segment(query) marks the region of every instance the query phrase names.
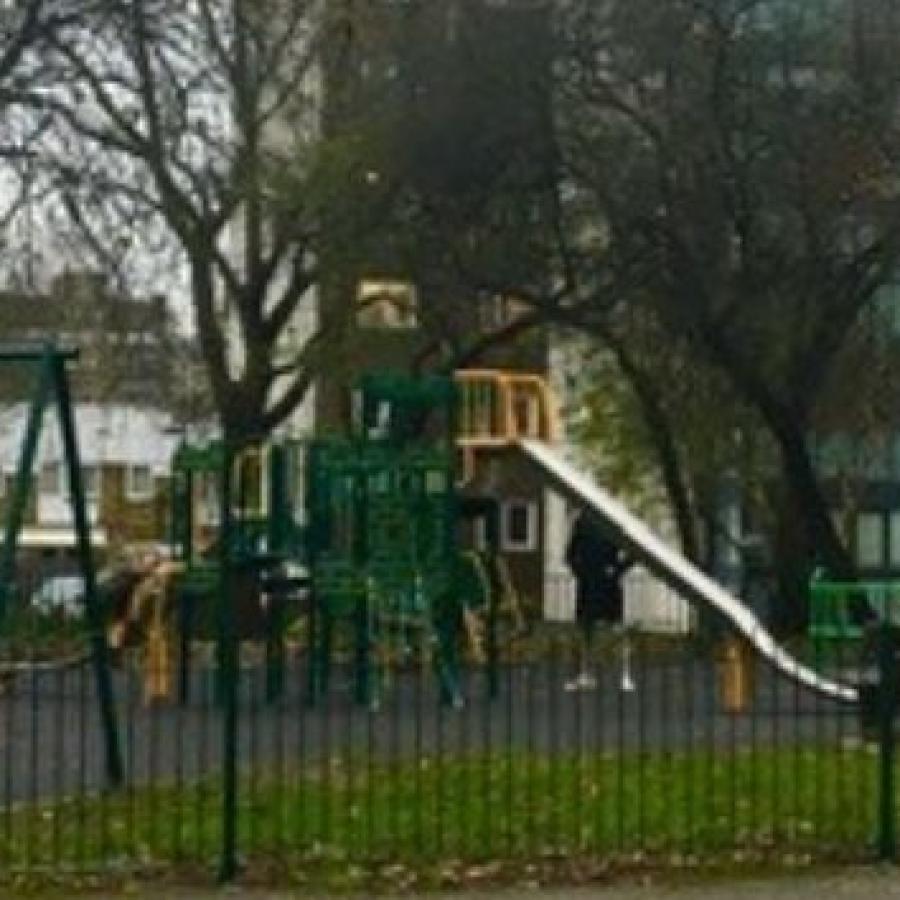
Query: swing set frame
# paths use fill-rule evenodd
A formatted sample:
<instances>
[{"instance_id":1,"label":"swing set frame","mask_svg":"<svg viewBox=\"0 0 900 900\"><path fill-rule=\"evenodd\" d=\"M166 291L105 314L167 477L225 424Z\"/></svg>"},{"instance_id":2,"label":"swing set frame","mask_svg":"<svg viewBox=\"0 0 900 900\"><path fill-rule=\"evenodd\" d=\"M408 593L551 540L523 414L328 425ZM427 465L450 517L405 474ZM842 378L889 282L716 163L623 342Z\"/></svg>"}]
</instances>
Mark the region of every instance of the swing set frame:
<instances>
[{"instance_id":1,"label":"swing set frame","mask_svg":"<svg viewBox=\"0 0 900 900\"><path fill-rule=\"evenodd\" d=\"M58 415L63 453L63 463L68 485L79 568L84 586L84 607L91 661L100 711L107 781L112 788L121 785L123 778L123 764L110 667L110 655L106 637L104 612L99 597L95 565L93 557L79 449L67 365L78 359L79 351L73 348L61 348L50 342L36 344L0 344L0 366L18 364L37 368L36 386L32 394L4 531L4 540L0 555L0 636L11 605L22 601L16 592L17 552L29 499L33 489L34 471L45 414L55 406Z\"/></svg>"}]
</instances>

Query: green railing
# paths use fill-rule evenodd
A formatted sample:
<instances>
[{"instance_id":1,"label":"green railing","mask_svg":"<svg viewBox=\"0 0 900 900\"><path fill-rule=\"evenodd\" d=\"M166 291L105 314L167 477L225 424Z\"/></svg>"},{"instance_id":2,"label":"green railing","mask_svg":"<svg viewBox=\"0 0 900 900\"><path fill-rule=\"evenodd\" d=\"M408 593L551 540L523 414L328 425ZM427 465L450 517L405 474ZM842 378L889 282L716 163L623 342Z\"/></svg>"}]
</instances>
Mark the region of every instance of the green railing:
<instances>
[{"instance_id":1,"label":"green railing","mask_svg":"<svg viewBox=\"0 0 900 900\"><path fill-rule=\"evenodd\" d=\"M830 653L835 647L858 644L867 634L866 623L882 622L900 624L900 581L862 580L850 582L832 581L819 576L813 578L810 584L810 602L809 635L812 641L817 665L826 663Z\"/></svg>"},{"instance_id":2,"label":"green railing","mask_svg":"<svg viewBox=\"0 0 900 900\"><path fill-rule=\"evenodd\" d=\"M230 662L204 634L190 643L190 691L164 700L145 702L146 659L139 646L121 653L112 679L122 734L123 785L110 792L104 776L99 709L89 676L89 625L22 610L2 638L0 718L0 878L62 878L74 872L112 878L201 866L213 877L221 858L255 878L295 879L310 890L338 887L362 892L450 885L466 871L483 867L498 879L538 869L547 879L576 867L607 872L638 866L790 865L799 861L857 861L892 856L894 848L893 710L875 690L872 721L864 723L856 706L834 703L791 684L758 662L749 664L737 703L724 656L687 636L630 635L629 662L636 691L622 691L623 636L600 635L583 661L574 627L533 624L526 636L507 628L496 632L496 674L472 652L460 623L448 630L458 656L460 706L443 702L438 647L421 632L400 629L370 662L381 684L377 709L355 687L356 650L353 629L330 644L330 677L312 703L309 690L316 645L308 606L298 602L288 617L280 692L270 693L265 634L241 643ZM585 663L595 680L591 689L571 690L573 677ZM831 654L839 666L854 648L835 639ZM177 653L162 665L178 667Z\"/></svg>"}]
</instances>

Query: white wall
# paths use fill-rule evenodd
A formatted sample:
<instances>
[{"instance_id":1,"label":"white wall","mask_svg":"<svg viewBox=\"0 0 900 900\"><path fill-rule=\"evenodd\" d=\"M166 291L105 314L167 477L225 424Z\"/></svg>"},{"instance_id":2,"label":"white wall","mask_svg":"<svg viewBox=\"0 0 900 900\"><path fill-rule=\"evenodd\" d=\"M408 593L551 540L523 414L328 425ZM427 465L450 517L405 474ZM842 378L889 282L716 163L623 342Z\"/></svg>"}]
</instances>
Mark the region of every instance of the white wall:
<instances>
[{"instance_id":1,"label":"white wall","mask_svg":"<svg viewBox=\"0 0 900 900\"><path fill-rule=\"evenodd\" d=\"M171 429L171 418L166 414L156 410L123 405L78 404L73 408L81 466L125 465L148 466L155 476L167 475L178 439ZM40 470L46 465L63 463L64 451L56 409L52 407L45 412L33 473L37 487L37 518L40 525L71 525L72 511L64 479L59 493L47 493L40 490ZM7 476L16 473L29 414L29 405L17 403L0 409L0 472ZM100 503L88 498L87 511L90 521L96 521Z\"/></svg>"},{"instance_id":2,"label":"white wall","mask_svg":"<svg viewBox=\"0 0 900 900\"><path fill-rule=\"evenodd\" d=\"M682 633L691 629L693 620L691 608L687 601L639 566L624 576L624 623L645 631ZM546 518L544 616L547 621L573 622L575 614L575 582L564 562L565 547L568 539L570 517L564 500L548 491L548 498ZM550 376L551 386L559 402L564 436L573 416L580 412L573 409L573 398L568 395L568 373L584 372L580 343L564 336L555 341L550 354ZM648 524L672 546L677 546L677 535L671 517L663 505L648 517ZM581 468L586 467L577 447L564 438L560 449L570 462ZM603 485L615 493L615 485ZM624 502L628 505L628 497L623 497Z\"/></svg>"}]
</instances>

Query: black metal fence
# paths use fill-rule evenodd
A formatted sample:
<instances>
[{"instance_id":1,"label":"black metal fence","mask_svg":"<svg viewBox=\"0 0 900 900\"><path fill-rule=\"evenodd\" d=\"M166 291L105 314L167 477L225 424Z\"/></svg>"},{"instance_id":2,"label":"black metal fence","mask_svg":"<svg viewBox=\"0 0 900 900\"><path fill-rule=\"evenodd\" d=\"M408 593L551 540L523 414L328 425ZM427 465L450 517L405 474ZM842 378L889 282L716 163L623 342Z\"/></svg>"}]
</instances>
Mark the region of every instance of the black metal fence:
<instances>
[{"instance_id":1,"label":"black metal fence","mask_svg":"<svg viewBox=\"0 0 900 900\"><path fill-rule=\"evenodd\" d=\"M459 690L448 699L434 672L432 636L401 627L372 650L380 677L363 700L357 688L359 658L351 635L336 637L327 691L312 691L309 622L301 606L289 622L275 680L265 640L238 644L234 683L222 679L222 650L213 639L180 643L171 639L148 654L146 642L117 653L112 678L123 781L109 782L108 735L100 712L84 622L22 590L25 599L4 626L0 672L0 869L4 873L148 871L192 864L230 876L238 867L276 869L294 878L353 887L382 879L392 883L454 883L467 869L510 865L521 878L550 866L702 865L891 857L895 851L893 721L895 680L892 642L878 656L866 640L832 641L817 663L837 677L867 684L863 706L840 703L788 680L726 639L704 640L688 635L600 633L585 658L574 627L537 624L524 633L505 625L497 631L493 665L461 634ZM800 640L791 650L812 659L812 649Z\"/></svg>"}]
</instances>

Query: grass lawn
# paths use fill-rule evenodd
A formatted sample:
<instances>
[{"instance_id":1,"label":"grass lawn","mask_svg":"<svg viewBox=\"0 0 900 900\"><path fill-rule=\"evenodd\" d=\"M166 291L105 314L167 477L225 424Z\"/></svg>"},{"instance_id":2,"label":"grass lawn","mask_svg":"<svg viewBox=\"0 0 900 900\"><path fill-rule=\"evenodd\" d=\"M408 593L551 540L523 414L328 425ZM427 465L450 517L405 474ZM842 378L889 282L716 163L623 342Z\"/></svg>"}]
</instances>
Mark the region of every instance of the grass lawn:
<instances>
[{"instance_id":1,"label":"grass lawn","mask_svg":"<svg viewBox=\"0 0 900 900\"><path fill-rule=\"evenodd\" d=\"M870 858L876 827L877 757L863 746L748 751L556 757L522 754L435 758L385 765L362 758L333 760L303 771L245 773L242 777L238 827L238 849L250 872L327 888L436 886L463 883L477 877L526 879L556 865L614 868L665 867L685 869L712 863L734 866ZM8 878L73 873L149 872L195 868L214 872L221 842L222 810L217 779L178 786L133 787L116 794L77 797L33 807L7 810L0 819L0 868Z\"/></svg>"}]
</instances>

